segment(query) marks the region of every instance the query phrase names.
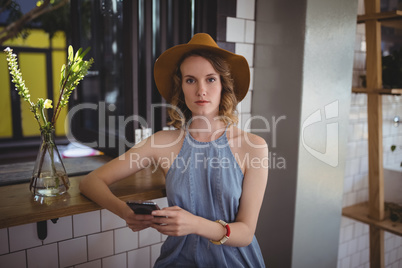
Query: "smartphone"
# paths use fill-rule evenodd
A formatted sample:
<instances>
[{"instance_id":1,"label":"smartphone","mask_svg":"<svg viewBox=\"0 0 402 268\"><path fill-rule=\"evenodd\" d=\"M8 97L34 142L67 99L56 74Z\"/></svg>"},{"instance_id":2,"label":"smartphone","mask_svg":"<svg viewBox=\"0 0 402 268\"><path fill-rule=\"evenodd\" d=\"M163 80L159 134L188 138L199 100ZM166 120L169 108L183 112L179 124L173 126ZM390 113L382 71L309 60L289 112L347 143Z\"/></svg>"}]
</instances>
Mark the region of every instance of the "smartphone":
<instances>
[{"instance_id":1,"label":"smartphone","mask_svg":"<svg viewBox=\"0 0 402 268\"><path fill-rule=\"evenodd\" d=\"M158 205L155 202L151 201L126 201L127 205L136 213L134 214L150 215L153 210L158 210L160 209Z\"/></svg>"}]
</instances>

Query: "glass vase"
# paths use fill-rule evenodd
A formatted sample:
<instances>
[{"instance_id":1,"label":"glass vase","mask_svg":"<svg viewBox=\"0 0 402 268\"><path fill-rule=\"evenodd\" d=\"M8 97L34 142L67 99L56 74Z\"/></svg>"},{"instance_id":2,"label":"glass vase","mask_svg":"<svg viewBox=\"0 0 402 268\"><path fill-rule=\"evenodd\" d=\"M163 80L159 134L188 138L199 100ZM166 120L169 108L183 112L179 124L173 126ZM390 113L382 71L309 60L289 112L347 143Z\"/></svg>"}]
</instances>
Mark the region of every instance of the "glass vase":
<instances>
[{"instance_id":1,"label":"glass vase","mask_svg":"<svg viewBox=\"0 0 402 268\"><path fill-rule=\"evenodd\" d=\"M67 192L69 188L70 184L65 168L54 140L54 129L41 129L41 137L42 141L36 160L30 184L30 191L37 196L57 196Z\"/></svg>"}]
</instances>

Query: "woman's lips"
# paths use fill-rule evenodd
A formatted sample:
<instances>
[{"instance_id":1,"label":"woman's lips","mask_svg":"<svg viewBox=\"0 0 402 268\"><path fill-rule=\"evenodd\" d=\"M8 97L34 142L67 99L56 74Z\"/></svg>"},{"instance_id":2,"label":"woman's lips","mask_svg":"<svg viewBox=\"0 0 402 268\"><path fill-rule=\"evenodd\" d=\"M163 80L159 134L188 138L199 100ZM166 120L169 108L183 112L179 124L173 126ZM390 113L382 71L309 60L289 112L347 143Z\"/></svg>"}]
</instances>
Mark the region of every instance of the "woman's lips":
<instances>
[{"instance_id":1,"label":"woman's lips","mask_svg":"<svg viewBox=\"0 0 402 268\"><path fill-rule=\"evenodd\" d=\"M201 100L194 102L198 105L204 105L209 103L209 101L204 100Z\"/></svg>"}]
</instances>

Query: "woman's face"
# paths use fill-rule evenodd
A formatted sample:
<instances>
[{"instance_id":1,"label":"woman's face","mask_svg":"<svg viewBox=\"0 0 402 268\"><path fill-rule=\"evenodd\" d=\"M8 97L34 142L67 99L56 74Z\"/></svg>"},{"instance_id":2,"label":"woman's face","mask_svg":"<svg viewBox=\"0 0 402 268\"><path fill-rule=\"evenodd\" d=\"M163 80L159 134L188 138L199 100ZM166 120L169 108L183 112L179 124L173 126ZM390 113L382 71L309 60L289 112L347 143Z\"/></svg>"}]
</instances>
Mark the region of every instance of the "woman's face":
<instances>
[{"instance_id":1,"label":"woman's face","mask_svg":"<svg viewBox=\"0 0 402 268\"><path fill-rule=\"evenodd\" d=\"M180 67L182 78L182 88L187 106L191 111L194 116L198 115L211 116L213 117L219 115L219 108L221 97L222 86L220 76L213 67L208 60L200 56L190 56L183 61Z\"/></svg>"}]
</instances>

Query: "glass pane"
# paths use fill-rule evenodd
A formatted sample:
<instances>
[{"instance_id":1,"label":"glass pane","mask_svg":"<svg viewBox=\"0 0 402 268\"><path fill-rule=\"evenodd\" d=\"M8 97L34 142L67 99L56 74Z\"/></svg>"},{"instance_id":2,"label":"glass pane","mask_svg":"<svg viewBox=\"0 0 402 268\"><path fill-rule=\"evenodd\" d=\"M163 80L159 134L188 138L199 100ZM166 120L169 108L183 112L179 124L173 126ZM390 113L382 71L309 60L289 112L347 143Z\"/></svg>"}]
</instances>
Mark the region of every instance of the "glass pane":
<instances>
[{"instance_id":1,"label":"glass pane","mask_svg":"<svg viewBox=\"0 0 402 268\"><path fill-rule=\"evenodd\" d=\"M88 76L82 82L81 104L96 104L97 109L92 108L82 109L84 129L89 129L99 132L108 132L115 131L116 127L115 124L108 125L109 118L124 115L123 73L123 10L123 0L85 0L83 1L78 1L79 27L80 46L84 48L91 47L91 50L87 56L94 58L94 64L90 71Z\"/></svg>"}]
</instances>

